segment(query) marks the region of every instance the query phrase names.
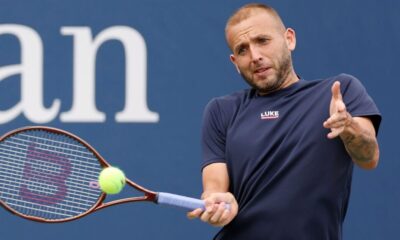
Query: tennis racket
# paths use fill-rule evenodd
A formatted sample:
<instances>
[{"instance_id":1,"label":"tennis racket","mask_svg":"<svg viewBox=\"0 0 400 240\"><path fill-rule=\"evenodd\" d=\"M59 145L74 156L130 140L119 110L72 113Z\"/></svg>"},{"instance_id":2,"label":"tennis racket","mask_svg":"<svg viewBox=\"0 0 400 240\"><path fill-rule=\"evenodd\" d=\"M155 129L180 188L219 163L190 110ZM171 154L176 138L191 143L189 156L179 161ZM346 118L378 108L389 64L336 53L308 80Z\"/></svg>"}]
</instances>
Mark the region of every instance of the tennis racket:
<instances>
[{"instance_id":1,"label":"tennis racket","mask_svg":"<svg viewBox=\"0 0 400 240\"><path fill-rule=\"evenodd\" d=\"M180 207L190 210L200 208L204 209L204 202L201 200L168 193L150 191L128 179L125 180L128 185L143 193L144 195L105 202L106 194L100 190L97 179L102 169L110 166L100 155L97 151L86 142L78 137L66 131L54 128L39 126L20 128L9 132L0 138L0 204L13 213L24 218L31 220L50 223L71 221L82 217L97 210L122 203L146 201Z\"/></svg>"}]
</instances>

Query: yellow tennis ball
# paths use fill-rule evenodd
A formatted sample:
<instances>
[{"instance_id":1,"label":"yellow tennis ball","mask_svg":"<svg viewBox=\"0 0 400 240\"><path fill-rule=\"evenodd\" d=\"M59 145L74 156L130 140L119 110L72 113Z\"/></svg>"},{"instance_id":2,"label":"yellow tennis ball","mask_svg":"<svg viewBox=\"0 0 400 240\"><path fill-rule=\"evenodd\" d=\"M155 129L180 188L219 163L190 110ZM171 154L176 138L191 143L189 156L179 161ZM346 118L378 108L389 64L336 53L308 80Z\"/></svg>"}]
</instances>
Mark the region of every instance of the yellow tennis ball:
<instances>
[{"instance_id":1,"label":"yellow tennis ball","mask_svg":"<svg viewBox=\"0 0 400 240\"><path fill-rule=\"evenodd\" d=\"M99 181L100 188L102 191L108 194L116 194L120 192L123 188L125 185L125 176L123 172L118 168L114 167L107 167L102 170L99 176L98 183Z\"/></svg>"}]
</instances>

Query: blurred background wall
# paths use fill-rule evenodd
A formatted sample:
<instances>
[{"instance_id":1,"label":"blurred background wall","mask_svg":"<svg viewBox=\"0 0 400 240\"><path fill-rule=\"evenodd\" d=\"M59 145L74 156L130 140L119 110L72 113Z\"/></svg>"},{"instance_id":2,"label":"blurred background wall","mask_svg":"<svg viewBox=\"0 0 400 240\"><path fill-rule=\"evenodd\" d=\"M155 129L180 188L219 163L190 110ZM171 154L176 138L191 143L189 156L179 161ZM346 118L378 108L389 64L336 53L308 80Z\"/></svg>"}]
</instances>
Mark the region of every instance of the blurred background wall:
<instances>
[{"instance_id":1,"label":"blurred background wall","mask_svg":"<svg viewBox=\"0 0 400 240\"><path fill-rule=\"evenodd\" d=\"M224 24L232 12L248 1L119 0L52 1L0 0L0 132L4 133L12 129L26 125L47 125L62 128L77 134L90 143L111 163L124 169L129 178L153 190L171 192L197 197L201 194L201 178L200 127L203 108L211 98L247 87L230 62L228 49L224 39ZM398 77L400 46L400 2L392 0L308 1L273 0L264 2L276 8L288 27L295 28L297 35L297 48L293 55L296 72L306 79L322 78L346 72L360 79L381 110L383 119L379 135L381 158L379 167L373 171L365 171L355 168L351 200L344 227L344 239L359 240L398 239L400 224L399 191L400 151L398 140L400 116L399 97L400 81ZM186 239L197 240L210 239L218 229L196 221L188 221L184 211L145 203L122 205L100 211L79 220L62 224L42 224L21 219L4 210L0 211L0 239L110 239Z\"/></svg>"}]
</instances>

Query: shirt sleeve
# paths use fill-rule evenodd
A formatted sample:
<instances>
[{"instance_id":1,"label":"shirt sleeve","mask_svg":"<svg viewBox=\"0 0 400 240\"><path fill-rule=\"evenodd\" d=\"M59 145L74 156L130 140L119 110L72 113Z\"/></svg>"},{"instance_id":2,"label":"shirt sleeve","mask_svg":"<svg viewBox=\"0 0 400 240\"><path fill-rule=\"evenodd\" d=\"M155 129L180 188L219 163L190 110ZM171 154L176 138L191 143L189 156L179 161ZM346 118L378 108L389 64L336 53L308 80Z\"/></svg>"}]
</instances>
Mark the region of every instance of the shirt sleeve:
<instances>
[{"instance_id":1,"label":"shirt sleeve","mask_svg":"<svg viewBox=\"0 0 400 240\"><path fill-rule=\"evenodd\" d=\"M365 88L358 79L353 76L346 74L339 75L339 80L341 83L341 89L344 103L346 104L347 111L354 117L365 117L369 118L372 122L376 131L376 135L378 132L382 117L374 101L368 94Z\"/></svg>"},{"instance_id":2,"label":"shirt sleeve","mask_svg":"<svg viewBox=\"0 0 400 240\"><path fill-rule=\"evenodd\" d=\"M202 131L202 151L203 159L202 168L212 163L225 162L225 153L226 131L226 127L224 127L222 116L219 105L216 99L212 99L208 104L205 109L203 116Z\"/></svg>"}]
</instances>

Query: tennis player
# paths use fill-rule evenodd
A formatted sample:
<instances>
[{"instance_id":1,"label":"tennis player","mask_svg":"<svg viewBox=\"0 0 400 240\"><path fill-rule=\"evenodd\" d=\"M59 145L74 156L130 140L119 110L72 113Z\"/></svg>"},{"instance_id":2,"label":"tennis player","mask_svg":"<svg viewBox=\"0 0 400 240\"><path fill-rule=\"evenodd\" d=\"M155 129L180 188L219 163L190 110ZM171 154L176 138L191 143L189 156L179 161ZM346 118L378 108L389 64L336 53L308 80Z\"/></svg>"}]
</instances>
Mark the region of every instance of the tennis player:
<instances>
[{"instance_id":1,"label":"tennis player","mask_svg":"<svg viewBox=\"0 0 400 240\"><path fill-rule=\"evenodd\" d=\"M378 165L379 149L376 137L381 119L379 110L358 79L348 74L342 74L324 79L314 80L304 80L296 74L292 65L291 52L295 49L296 41L295 30L285 27L278 14L273 8L260 4L250 4L242 7L229 18L225 31L227 42L232 52L230 59L238 71L251 88L236 92L232 94L212 99L206 107L203 120L202 139L204 161L202 170L204 191L202 197L206 202L206 210L197 209L187 214L189 218L198 218L215 226L224 226L214 239L235 240L290 240L335 240L342 239L342 226L349 201L353 167L354 163L364 169L373 169ZM226 202L231 205L230 209L225 208Z\"/></svg>"}]
</instances>

